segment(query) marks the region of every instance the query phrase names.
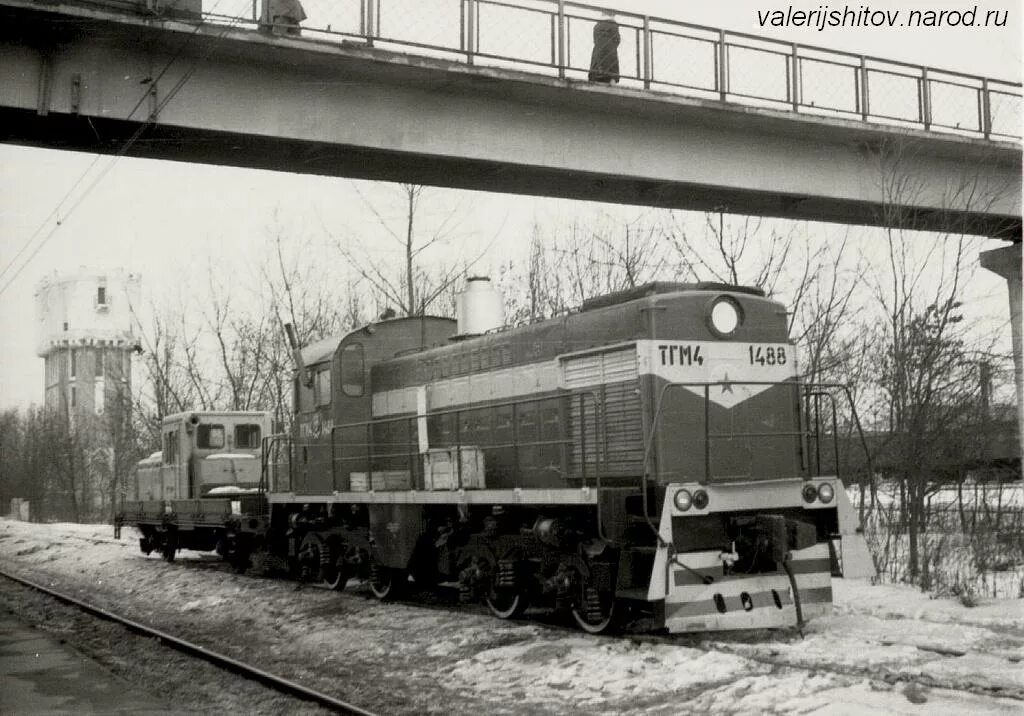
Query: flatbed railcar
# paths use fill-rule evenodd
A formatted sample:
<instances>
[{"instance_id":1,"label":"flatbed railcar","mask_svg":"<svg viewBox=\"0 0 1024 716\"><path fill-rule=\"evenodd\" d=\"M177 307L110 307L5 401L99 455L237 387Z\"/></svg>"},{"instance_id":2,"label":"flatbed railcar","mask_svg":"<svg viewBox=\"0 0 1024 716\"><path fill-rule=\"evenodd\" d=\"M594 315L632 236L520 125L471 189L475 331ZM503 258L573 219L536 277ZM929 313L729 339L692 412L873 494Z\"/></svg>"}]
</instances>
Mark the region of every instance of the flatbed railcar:
<instances>
[{"instance_id":1,"label":"flatbed railcar","mask_svg":"<svg viewBox=\"0 0 1024 716\"><path fill-rule=\"evenodd\" d=\"M566 609L587 632L604 632L622 612L645 612L656 627L678 632L789 626L831 611L831 575L868 569L864 547L839 476L820 474L821 434L835 434L835 424L822 428L812 407L834 398L829 390L800 384L785 308L756 289L714 284L656 283L587 301L577 312L517 327L502 327L500 300L485 280L472 280L460 300L460 322L430 316L382 320L296 351L294 431L264 439L260 513L246 516L259 535L229 549L239 563L255 548L288 565L293 574L342 589L351 577L364 577L378 598L391 599L410 587L455 586L464 600L482 600L499 618L519 617L529 605Z\"/></svg>"}]
</instances>

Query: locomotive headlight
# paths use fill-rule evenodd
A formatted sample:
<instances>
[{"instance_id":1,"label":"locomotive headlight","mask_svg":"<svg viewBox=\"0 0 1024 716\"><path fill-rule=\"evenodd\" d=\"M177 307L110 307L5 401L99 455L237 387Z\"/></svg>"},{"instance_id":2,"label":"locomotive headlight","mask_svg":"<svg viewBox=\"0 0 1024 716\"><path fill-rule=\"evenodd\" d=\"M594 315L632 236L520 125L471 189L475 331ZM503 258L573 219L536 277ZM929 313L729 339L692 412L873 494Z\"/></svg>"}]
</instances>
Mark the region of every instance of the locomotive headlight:
<instances>
[{"instance_id":1,"label":"locomotive headlight","mask_svg":"<svg viewBox=\"0 0 1024 716\"><path fill-rule=\"evenodd\" d=\"M802 495L805 502L812 503L818 498L818 491L814 484L805 484L802 490Z\"/></svg>"},{"instance_id":2,"label":"locomotive headlight","mask_svg":"<svg viewBox=\"0 0 1024 716\"><path fill-rule=\"evenodd\" d=\"M703 490L698 490L693 494L692 503L695 508L703 510L709 505L709 497L707 492Z\"/></svg>"},{"instance_id":3,"label":"locomotive headlight","mask_svg":"<svg viewBox=\"0 0 1024 716\"><path fill-rule=\"evenodd\" d=\"M822 503L830 503L834 497L834 489L831 483L821 483L818 487L817 494Z\"/></svg>"},{"instance_id":4,"label":"locomotive headlight","mask_svg":"<svg viewBox=\"0 0 1024 716\"><path fill-rule=\"evenodd\" d=\"M714 332L723 337L729 336L737 329L741 322L741 310L739 306L733 299L726 297L721 297L712 304L710 312L710 323Z\"/></svg>"},{"instance_id":5,"label":"locomotive headlight","mask_svg":"<svg viewBox=\"0 0 1024 716\"><path fill-rule=\"evenodd\" d=\"M691 506L693 502L691 495L687 490L679 490L674 497L674 504L679 511L687 511Z\"/></svg>"}]
</instances>

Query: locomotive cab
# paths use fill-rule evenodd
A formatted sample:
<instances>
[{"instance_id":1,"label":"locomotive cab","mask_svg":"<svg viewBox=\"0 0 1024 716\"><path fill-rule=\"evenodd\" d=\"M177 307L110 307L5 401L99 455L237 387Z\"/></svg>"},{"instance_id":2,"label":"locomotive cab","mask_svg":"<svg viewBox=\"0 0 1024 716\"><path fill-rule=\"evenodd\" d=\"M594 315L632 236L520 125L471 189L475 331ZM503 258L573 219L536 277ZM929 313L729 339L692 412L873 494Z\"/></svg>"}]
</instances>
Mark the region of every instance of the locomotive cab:
<instances>
[{"instance_id":1,"label":"locomotive cab","mask_svg":"<svg viewBox=\"0 0 1024 716\"><path fill-rule=\"evenodd\" d=\"M293 470L291 491L297 494L322 494L351 489L353 473L358 481L374 472L390 472L393 481L410 488L413 482L414 468L391 458L386 445L398 441L404 448L408 433L399 427L393 436L386 426L372 425L374 398L371 383L371 368L400 354L443 344L456 333L456 323L450 319L425 316L384 320L360 328L345 335L328 338L301 349L297 361L299 365L294 376L296 413L293 434Z\"/></svg>"}]
</instances>

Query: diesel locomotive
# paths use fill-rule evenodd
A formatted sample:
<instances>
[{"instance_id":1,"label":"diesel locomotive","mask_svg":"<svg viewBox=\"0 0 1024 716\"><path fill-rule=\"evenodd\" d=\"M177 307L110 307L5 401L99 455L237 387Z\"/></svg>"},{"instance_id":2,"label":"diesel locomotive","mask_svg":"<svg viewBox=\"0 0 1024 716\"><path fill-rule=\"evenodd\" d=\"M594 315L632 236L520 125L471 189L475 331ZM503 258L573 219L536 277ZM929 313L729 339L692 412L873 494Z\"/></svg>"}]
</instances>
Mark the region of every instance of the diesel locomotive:
<instances>
[{"instance_id":1,"label":"diesel locomotive","mask_svg":"<svg viewBox=\"0 0 1024 716\"><path fill-rule=\"evenodd\" d=\"M823 437L836 435L835 410L823 426L821 404L836 400L835 390L801 384L784 306L752 288L715 284L655 283L588 300L577 311L534 323L505 328L500 297L486 279L471 279L459 302L459 321L436 317L390 318L303 348L295 346L293 431L261 440L261 483L228 511L217 535L219 548L241 569L251 561L280 563L295 575L341 590L352 577L363 577L378 598L391 599L412 587L449 586L465 600L481 600L500 618L518 617L531 605L564 609L587 632L604 632L624 613L643 614L658 628L679 632L789 626L831 611L831 576L872 570L839 475L822 473ZM142 547L169 549L162 538L175 532L175 502L169 501L159 534Z\"/></svg>"}]
</instances>

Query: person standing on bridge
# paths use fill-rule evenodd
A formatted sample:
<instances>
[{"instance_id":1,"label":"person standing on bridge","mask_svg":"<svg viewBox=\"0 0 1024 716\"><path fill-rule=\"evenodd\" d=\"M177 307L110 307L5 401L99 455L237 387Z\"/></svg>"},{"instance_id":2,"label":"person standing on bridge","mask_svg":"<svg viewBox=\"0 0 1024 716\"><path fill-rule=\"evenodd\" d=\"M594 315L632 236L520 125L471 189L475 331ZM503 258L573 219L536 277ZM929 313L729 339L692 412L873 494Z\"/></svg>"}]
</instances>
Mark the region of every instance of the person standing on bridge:
<instances>
[{"instance_id":1,"label":"person standing on bridge","mask_svg":"<svg viewBox=\"0 0 1024 716\"><path fill-rule=\"evenodd\" d=\"M307 18L304 8L299 0L269 0L269 12L271 23L271 32L275 35L300 36L301 32L300 23Z\"/></svg>"},{"instance_id":2,"label":"person standing on bridge","mask_svg":"<svg viewBox=\"0 0 1024 716\"><path fill-rule=\"evenodd\" d=\"M619 28L614 18L614 14L606 10L595 24L593 32L594 45L591 58L590 69L588 77L590 81L609 84L619 82L619 71L618 48L620 41Z\"/></svg>"}]
</instances>

